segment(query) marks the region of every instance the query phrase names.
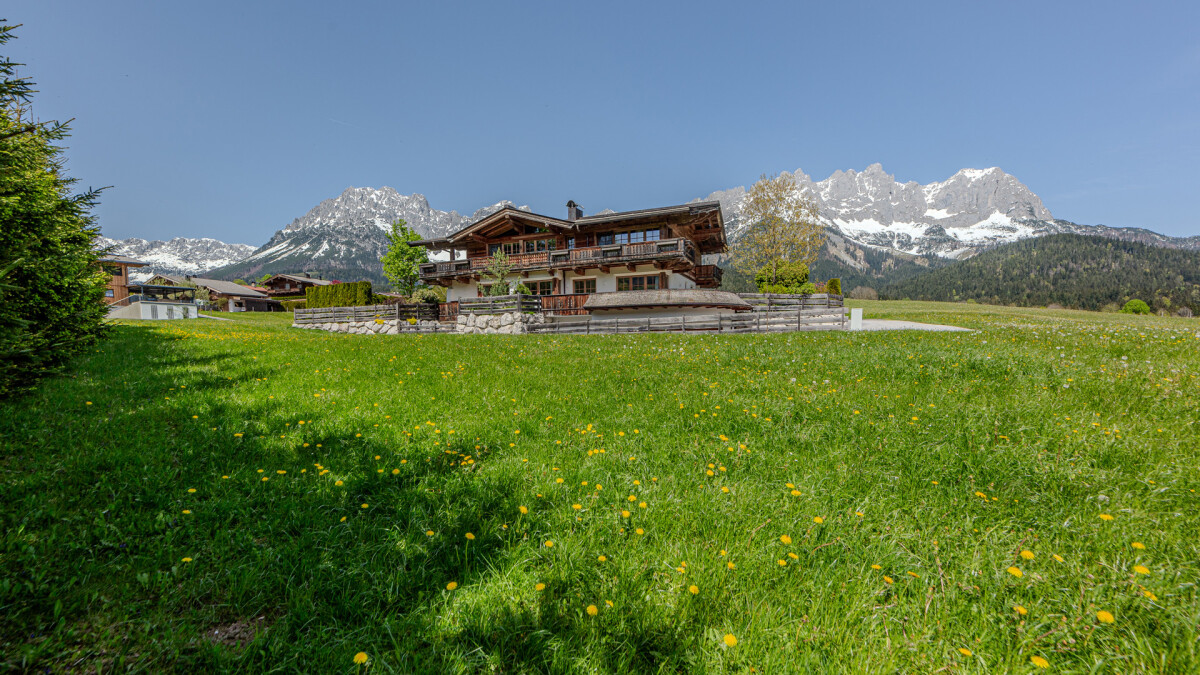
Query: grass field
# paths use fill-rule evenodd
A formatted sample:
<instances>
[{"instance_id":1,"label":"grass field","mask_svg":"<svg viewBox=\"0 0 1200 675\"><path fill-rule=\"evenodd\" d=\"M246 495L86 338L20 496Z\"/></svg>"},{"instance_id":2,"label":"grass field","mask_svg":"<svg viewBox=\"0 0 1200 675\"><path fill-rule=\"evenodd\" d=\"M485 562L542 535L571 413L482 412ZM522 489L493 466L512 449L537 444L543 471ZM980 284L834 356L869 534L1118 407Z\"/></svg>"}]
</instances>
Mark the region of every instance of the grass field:
<instances>
[{"instance_id":1,"label":"grass field","mask_svg":"<svg viewBox=\"0 0 1200 675\"><path fill-rule=\"evenodd\" d=\"M735 336L350 336L290 329L285 315L235 315L235 321L123 323L99 349L25 399L0 406L0 670L319 672L1034 672L1195 672L1200 669L1200 500L1200 321L964 305L866 302L867 315L969 325L975 333L805 333Z\"/></svg>"}]
</instances>

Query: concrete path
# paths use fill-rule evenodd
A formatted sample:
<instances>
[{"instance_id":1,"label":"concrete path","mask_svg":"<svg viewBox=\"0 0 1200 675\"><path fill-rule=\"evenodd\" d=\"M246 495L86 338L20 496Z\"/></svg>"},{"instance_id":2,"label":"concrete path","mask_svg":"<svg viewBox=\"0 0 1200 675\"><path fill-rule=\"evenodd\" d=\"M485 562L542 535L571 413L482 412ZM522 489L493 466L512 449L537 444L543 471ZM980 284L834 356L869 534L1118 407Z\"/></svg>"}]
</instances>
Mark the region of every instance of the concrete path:
<instances>
[{"instance_id":1,"label":"concrete path","mask_svg":"<svg viewBox=\"0 0 1200 675\"><path fill-rule=\"evenodd\" d=\"M946 331L965 332L971 332L971 329L955 326L922 323L909 321L897 320L869 319L862 319L862 330L867 331L894 330Z\"/></svg>"},{"instance_id":2,"label":"concrete path","mask_svg":"<svg viewBox=\"0 0 1200 675\"><path fill-rule=\"evenodd\" d=\"M198 317L201 318L222 321L233 321L231 319L220 317L211 316L202 314L198 314Z\"/></svg>"}]
</instances>

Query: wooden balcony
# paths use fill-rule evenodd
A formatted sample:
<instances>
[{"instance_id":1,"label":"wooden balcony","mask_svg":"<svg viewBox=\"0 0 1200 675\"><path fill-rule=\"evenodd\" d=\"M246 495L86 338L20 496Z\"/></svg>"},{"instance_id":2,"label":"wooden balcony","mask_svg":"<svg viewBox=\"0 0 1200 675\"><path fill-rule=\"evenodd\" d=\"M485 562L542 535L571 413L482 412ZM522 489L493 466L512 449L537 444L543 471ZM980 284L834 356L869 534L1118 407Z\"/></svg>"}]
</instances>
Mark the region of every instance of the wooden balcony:
<instances>
[{"instance_id":1,"label":"wooden balcony","mask_svg":"<svg viewBox=\"0 0 1200 675\"><path fill-rule=\"evenodd\" d=\"M719 288L723 277L723 269L716 265L697 265L691 269L690 273L697 286L704 288Z\"/></svg>"},{"instance_id":2,"label":"wooden balcony","mask_svg":"<svg viewBox=\"0 0 1200 675\"><path fill-rule=\"evenodd\" d=\"M689 239L677 238L630 244L618 244L510 255L508 259L513 272L528 272L536 270L582 269L597 268L607 272L610 267L643 263L659 263L663 269L688 270L697 266L698 255L694 244ZM421 280L426 282L460 278L475 278L492 263L492 256L482 256L463 260L422 264L419 269Z\"/></svg>"}]
</instances>

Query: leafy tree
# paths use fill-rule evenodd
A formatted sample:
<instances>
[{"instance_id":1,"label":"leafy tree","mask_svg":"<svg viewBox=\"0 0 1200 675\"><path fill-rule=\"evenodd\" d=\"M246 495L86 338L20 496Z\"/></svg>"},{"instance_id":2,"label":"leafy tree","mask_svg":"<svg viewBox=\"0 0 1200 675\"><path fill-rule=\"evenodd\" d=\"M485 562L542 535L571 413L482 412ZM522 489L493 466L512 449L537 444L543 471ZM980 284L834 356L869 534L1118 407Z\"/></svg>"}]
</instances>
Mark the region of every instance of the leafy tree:
<instances>
[{"instance_id":1,"label":"leafy tree","mask_svg":"<svg viewBox=\"0 0 1200 675\"><path fill-rule=\"evenodd\" d=\"M741 216L749 225L734 247L733 254L734 266L748 275L762 273L768 285L778 285L781 268L788 263L804 263L806 267L814 262L825 241L825 231L820 222L817 202L797 182L793 175L785 173L771 177L763 176L751 189L743 203Z\"/></svg>"},{"instance_id":2,"label":"leafy tree","mask_svg":"<svg viewBox=\"0 0 1200 675\"><path fill-rule=\"evenodd\" d=\"M402 219L392 223L392 231L388 236L390 246L381 259L384 273L396 291L404 295L411 295L415 288L419 273L419 265L428 262L428 253L425 248L409 246L409 242L421 239L420 235L407 226L406 222Z\"/></svg>"},{"instance_id":3,"label":"leafy tree","mask_svg":"<svg viewBox=\"0 0 1200 675\"><path fill-rule=\"evenodd\" d=\"M261 276L257 281L257 285L261 285L274 276L273 274L267 273Z\"/></svg>"},{"instance_id":4,"label":"leafy tree","mask_svg":"<svg viewBox=\"0 0 1200 675\"><path fill-rule=\"evenodd\" d=\"M25 389L99 339L105 318L104 289L109 277L100 266L96 239L99 233L90 210L97 204L99 189L73 194L74 179L67 177L60 142L69 135L67 123L33 121L30 111L33 83L16 75L17 64L0 55L0 364L0 398ZM0 47L13 38L15 26L0 23Z\"/></svg>"},{"instance_id":5,"label":"leafy tree","mask_svg":"<svg viewBox=\"0 0 1200 675\"><path fill-rule=\"evenodd\" d=\"M512 266L507 255L501 250L497 250L488 266L481 274L480 284L486 286L484 294L488 296L501 296L509 294L509 284L507 278L511 272Z\"/></svg>"}]
</instances>

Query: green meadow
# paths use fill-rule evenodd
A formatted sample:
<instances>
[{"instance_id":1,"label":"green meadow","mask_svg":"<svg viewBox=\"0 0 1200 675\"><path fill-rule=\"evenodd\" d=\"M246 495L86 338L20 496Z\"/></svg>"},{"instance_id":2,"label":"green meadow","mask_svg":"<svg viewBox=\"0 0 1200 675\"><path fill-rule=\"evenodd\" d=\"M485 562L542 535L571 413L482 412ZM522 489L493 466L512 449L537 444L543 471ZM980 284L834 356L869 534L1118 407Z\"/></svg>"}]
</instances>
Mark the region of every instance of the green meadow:
<instances>
[{"instance_id":1,"label":"green meadow","mask_svg":"<svg viewBox=\"0 0 1200 675\"><path fill-rule=\"evenodd\" d=\"M302 672L306 673L733 672L1195 672L1200 670L1200 459L1200 320L932 303L866 302L867 316L967 325L974 333L797 333L769 335L473 336L348 336L289 328L290 315L232 315L233 321L128 322L116 325L98 348L24 398L0 406L0 670L48 672Z\"/></svg>"}]
</instances>

